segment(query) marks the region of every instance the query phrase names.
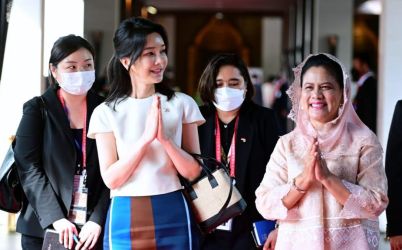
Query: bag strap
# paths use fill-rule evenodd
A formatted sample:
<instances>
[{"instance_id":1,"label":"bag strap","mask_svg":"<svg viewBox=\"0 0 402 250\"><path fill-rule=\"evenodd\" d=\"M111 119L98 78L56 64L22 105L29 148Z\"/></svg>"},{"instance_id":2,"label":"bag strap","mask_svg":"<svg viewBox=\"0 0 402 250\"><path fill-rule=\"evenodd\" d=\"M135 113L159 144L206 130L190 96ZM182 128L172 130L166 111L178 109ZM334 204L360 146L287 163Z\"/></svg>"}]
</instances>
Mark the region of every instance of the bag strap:
<instances>
[{"instance_id":1,"label":"bag strap","mask_svg":"<svg viewBox=\"0 0 402 250\"><path fill-rule=\"evenodd\" d=\"M45 121L45 117L46 119L47 113L46 104L42 96L39 96L40 100L41 100L40 102L41 112L43 124Z\"/></svg>"},{"instance_id":2,"label":"bag strap","mask_svg":"<svg viewBox=\"0 0 402 250\"><path fill-rule=\"evenodd\" d=\"M11 167L14 162L14 149L13 151L15 144L15 138L14 138L9 147L2 163L0 167L0 179L2 179ZM41 108L41 112L43 123L45 120L45 118L47 114L46 105L41 95L39 97L41 101L39 103Z\"/></svg>"}]
</instances>

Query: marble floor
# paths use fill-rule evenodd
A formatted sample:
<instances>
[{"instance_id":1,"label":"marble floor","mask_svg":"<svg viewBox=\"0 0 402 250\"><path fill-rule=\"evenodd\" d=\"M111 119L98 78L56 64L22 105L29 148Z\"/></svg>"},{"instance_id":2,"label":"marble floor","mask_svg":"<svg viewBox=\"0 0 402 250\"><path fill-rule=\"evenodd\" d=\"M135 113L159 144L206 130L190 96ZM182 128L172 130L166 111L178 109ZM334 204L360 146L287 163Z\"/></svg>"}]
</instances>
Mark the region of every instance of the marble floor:
<instances>
[{"instance_id":1,"label":"marble floor","mask_svg":"<svg viewBox=\"0 0 402 250\"><path fill-rule=\"evenodd\" d=\"M0 250L21 250L20 243L20 234L16 233L0 233ZM382 235L382 241L380 242L380 246L379 250L388 250L390 249L389 242L385 239L385 235Z\"/></svg>"}]
</instances>

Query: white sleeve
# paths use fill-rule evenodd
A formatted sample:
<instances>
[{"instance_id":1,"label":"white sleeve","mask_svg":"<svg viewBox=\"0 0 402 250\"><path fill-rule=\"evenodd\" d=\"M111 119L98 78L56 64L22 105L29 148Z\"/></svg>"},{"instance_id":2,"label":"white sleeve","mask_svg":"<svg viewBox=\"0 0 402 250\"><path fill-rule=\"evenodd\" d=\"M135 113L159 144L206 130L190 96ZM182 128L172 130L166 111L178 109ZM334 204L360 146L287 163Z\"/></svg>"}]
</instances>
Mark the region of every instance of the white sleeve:
<instances>
[{"instance_id":1,"label":"white sleeve","mask_svg":"<svg viewBox=\"0 0 402 250\"><path fill-rule=\"evenodd\" d=\"M199 125L204 124L205 120L200 111L198 106L192 97L182 93L176 93L180 99L182 103L183 107L183 116L182 118L183 124L196 123Z\"/></svg>"},{"instance_id":2,"label":"white sleeve","mask_svg":"<svg viewBox=\"0 0 402 250\"><path fill-rule=\"evenodd\" d=\"M95 139L95 134L100 133L112 132L111 122L108 118L108 112L110 112L110 108L104 103L102 103L102 104L97 107L96 107L91 116L87 136L90 138Z\"/></svg>"}]
</instances>

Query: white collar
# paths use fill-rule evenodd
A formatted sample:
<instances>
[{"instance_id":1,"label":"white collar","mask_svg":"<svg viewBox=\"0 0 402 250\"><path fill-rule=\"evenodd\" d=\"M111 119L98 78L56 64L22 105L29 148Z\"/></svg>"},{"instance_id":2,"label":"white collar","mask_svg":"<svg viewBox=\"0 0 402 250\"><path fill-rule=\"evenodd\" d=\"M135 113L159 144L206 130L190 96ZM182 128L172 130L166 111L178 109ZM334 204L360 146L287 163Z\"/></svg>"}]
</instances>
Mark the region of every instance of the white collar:
<instances>
[{"instance_id":1,"label":"white collar","mask_svg":"<svg viewBox=\"0 0 402 250\"><path fill-rule=\"evenodd\" d=\"M363 86L364 82L370 77L375 75L374 74L372 71L368 71L368 72L361 76L357 82L357 84L359 87Z\"/></svg>"}]
</instances>

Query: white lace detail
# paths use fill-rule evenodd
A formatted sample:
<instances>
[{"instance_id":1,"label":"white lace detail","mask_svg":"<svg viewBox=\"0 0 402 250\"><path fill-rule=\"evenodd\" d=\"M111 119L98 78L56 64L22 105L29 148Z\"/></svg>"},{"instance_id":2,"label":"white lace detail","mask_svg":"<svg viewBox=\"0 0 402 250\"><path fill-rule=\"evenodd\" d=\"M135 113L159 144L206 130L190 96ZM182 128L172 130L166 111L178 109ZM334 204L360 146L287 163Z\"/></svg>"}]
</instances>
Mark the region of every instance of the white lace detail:
<instances>
[{"instance_id":1,"label":"white lace detail","mask_svg":"<svg viewBox=\"0 0 402 250\"><path fill-rule=\"evenodd\" d=\"M300 216L297 207L292 208L294 209L289 210L285 207L282 201L283 197L287 195L291 188L291 184L286 184L277 187L271 191L271 195L267 197L264 201L258 200L256 202L257 209L259 206L264 207L259 211L263 216L264 218L273 220L280 219L296 219L300 218ZM256 192L258 193L258 188Z\"/></svg>"},{"instance_id":2,"label":"white lace detail","mask_svg":"<svg viewBox=\"0 0 402 250\"><path fill-rule=\"evenodd\" d=\"M305 249L350 249L354 250L367 249L378 249L379 233L377 218L378 214L384 210L388 202L386 194L386 179L382 163L382 150L380 145L376 143L375 137L361 138L350 138L357 142L350 145L345 153L341 154L341 149L335 148L333 152L323 152L323 158L331 172L341 178L351 194L344 206L337 202L333 195L317 183L310 188L308 192L293 209L288 210L283 206L282 199L290 189L289 180L301 173L304 167L303 159L307 149L305 138L299 135L294 131L280 138L268 164L263 180L256 192L257 199L256 204L258 210L266 219L279 219L280 227L276 249L303 249L299 246L309 246Z\"/></svg>"},{"instance_id":3,"label":"white lace detail","mask_svg":"<svg viewBox=\"0 0 402 250\"><path fill-rule=\"evenodd\" d=\"M346 218L361 218L376 219L386 207L387 201L386 197L376 197L376 192L368 191L361 187L357 185L352 184L346 181L342 180L343 183L346 187L351 193L351 194L345 204L343 209L340 214L341 217Z\"/></svg>"},{"instance_id":4,"label":"white lace detail","mask_svg":"<svg viewBox=\"0 0 402 250\"><path fill-rule=\"evenodd\" d=\"M323 227L307 228L300 228L296 230L289 230L280 226L279 227L278 238L275 249L280 250L306 249L313 250L373 250L378 249L380 236L378 229L374 229L360 225L348 227L323 229Z\"/></svg>"}]
</instances>

